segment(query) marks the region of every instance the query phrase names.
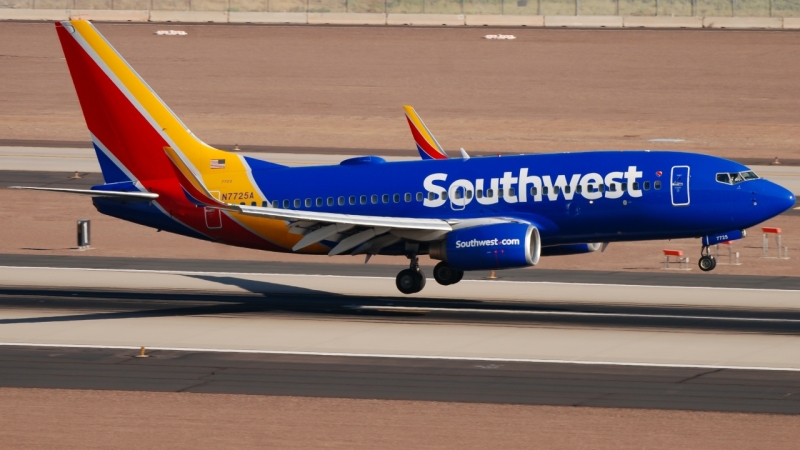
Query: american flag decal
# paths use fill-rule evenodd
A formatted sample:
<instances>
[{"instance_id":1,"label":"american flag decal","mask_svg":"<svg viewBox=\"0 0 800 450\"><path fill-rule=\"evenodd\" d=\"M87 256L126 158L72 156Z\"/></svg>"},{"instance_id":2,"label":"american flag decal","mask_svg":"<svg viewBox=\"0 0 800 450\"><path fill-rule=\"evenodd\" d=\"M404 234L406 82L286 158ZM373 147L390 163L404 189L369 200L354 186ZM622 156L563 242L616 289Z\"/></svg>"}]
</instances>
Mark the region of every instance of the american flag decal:
<instances>
[{"instance_id":1,"label":"american flag decal","mask_svg":"<svg viewBox=\"0 0 800 450\"><path fill-rule=\"evenodd\" d=\"M211 160L210 161L210 168L213 169L224 169L225 167L225 159L213 159Z\"/></svg>"}]
</instances>

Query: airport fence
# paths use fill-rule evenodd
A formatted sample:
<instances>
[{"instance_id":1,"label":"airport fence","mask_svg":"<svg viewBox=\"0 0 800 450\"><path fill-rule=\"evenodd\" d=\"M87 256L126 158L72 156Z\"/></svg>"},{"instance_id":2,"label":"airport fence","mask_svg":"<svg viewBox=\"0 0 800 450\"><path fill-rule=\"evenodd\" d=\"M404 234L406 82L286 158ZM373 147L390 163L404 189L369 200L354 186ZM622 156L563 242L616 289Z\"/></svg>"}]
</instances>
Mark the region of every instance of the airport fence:
<instances>
[{"instance_id":1,"label":"airport fence","mask_svg":"<svg viewBox=\"0 0 800 450\"><path fill-rule=\"evenodd\" d=\"M87 10L206 11L233 12L265 12L422 14L502 15L531 16L617 16L674 17L764 17L786 18L800 17L800 0L0 0L0 9Z\"/></svg>"}]
</instances>

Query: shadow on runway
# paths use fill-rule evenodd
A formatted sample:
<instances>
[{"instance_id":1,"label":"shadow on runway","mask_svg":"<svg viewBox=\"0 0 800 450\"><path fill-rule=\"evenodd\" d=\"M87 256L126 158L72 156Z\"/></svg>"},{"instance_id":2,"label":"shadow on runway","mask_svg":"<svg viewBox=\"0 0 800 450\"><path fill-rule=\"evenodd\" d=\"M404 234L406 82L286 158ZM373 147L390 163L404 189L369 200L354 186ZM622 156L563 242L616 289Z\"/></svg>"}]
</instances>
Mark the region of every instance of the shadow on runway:
<instances>
[{"instance_id":1,"label":"shadow on runway","mask_svg":"<svg viewBox=\"0 0 800 450\"><path fill-rule=\"evenodd\" d=\"M0 310L47 311L49 315L0 319L0 326L14 324L193 316L271 315L332 320L407 321L426 323L489 324L526 327L547 326L663 330L700 330L734 332L752 332L795 335L800 334L800 311L748 310L739 308L671 307L640 305L581 304L565 302L547 302L529 303L410 297L405 298L341 295L323 291L225 276L192 275L196 278L238 286L253 294L213 294L207 293L94 290L86 289L54 290L19 288L0 288Z\"/></svg>"}]
</instances>

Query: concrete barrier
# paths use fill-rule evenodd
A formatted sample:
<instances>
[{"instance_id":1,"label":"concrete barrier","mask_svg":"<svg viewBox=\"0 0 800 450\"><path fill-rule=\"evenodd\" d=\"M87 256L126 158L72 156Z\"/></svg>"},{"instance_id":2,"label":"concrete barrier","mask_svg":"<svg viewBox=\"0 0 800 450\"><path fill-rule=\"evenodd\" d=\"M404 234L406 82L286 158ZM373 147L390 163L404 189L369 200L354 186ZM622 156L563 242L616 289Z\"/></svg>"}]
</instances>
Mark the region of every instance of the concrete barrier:
<instances>
[{"instance_id":1,"label":"concrete barrier","mask_svg":"<svg viewBox=\"0 0 800 450\"><path fill-rule=\"evenodd\" d=\"M703 28L703 17L653 17L631 16L623 16L623 27L628 28L634 28L638 27L645 28Z\"/></svg>"},{"instance_id":2,"label":"concrete barrier","mask_svg":"<svg viewBox=\"0 0 800 450\"><path fill-rule=\"evenodd\" d=\"M183 22L194 23L217 22L228 22L228 13L223 11L164 11L152 10L150 13L150 22Z\"/></svg>"},{"instance_id":3,"label":"concrete barrier","mask_svg":"<svg viewBox=\"0 0 800 450\"><path fill-rule=\"evenodd\" d=\"M435 26L439 26L443 25L452 26L465 25L465 20L464 15L434 14L390 14L387 15L387 25L412 25Z\"/></svg>"},{"instance_id":4,"label":"concrete barrier","mask_svg":"<svg viewBox=\"0 0 800 450\"><path fill-rule=\"evenodd\" d=\"M779 18L735 17L705 17L703 20L703 26L706 28L721 28L742 29L765 28L763 29L783 28L783 19Z\"/></svg>"},{"instance_id":5,"label":"concrete barrier","mask_svg":"<svg viewBox=\"0 0 800 450\"><path fill-rule=\"evenodd\" d=\"M108 21L116 21L147 22L150 18L150 12L146 10L70 10L69 15L70 20L85 20Z\"/></svg>"},{"instance_id":6,"label":"concrete barrier","mask_svg":"<svg viewBox=\"0 0 800 450\"><path fill-rule=\"evenodd\" d=\"M465 20L465 24L469 26L517 26L540 27L544 27L544 16L503 15L466 15Z\"/></svg>"},{"instance_id":7,"label":"concrete barrier","mask_svg":"<svg viewBox=\"0 0 800 450\"><path fill-rule=\"evenodd\" d=\"M800 18L784 18L782 28L787 29L800 29Z\"/></svg>"},{"instance_id":8,"label":"concrete barrier","mask_svg":"<svg viewBox=\"0 0 800 450\"><path fill-rule=\"evenodd\" d=\"M227 20L231 23L279 23L302 24L307 23L307 14L304 12L230 12Z\"/></svg>"},{"instance_id":9,"label":"concrete barrier","mask_svg":"<svg viewBox=\"0 0 800 450\"><path fill-rule=\"evenodd\" d=\"M385 25L387 22L386 14L382 13L308 13L307 24L335 24L358 25Z\"/></svg>"},{"instance_id":10,"label":"concrete barrier","mask_svg":"<svg viewBox=\"0 0 800 450\"><path fill-rule=\"evenodd\" d=\"M47 9L0 9L0 20L41 20L45 21L68 20L70 14L69 10Z\"/></svg>"},{"instance_id":11,"label":"concrete barrier","mask_svg":"<svg viewBox=\"0 0 800 450\"><path fill-rule=\"evenodd\" d=\"M592 28L623 28L623 18L620 16L544 16L544 27L569 27Z\"/></svg>"}]
</instances>

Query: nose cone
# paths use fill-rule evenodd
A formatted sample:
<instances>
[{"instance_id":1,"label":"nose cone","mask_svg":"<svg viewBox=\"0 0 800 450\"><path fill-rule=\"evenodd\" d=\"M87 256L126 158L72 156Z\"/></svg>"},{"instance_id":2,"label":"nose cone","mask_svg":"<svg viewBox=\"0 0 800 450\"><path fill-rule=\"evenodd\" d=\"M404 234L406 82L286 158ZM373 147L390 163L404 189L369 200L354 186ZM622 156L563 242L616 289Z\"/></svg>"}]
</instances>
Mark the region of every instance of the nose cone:
<instances>
[{"instance_id":1,"label":"nose cone","mask_svg":"<svg viewBox=\"0 0 800 450\"><path fill-rule=\"evenodd\" d=\"M766 211L771 214L770 217L773 217L793 207L796 201L795 195L787 189L779 185L772 182L766 181L764 189L762 193L762 197L761 201L765 202Z\"/></svg>"}]
</instances>

